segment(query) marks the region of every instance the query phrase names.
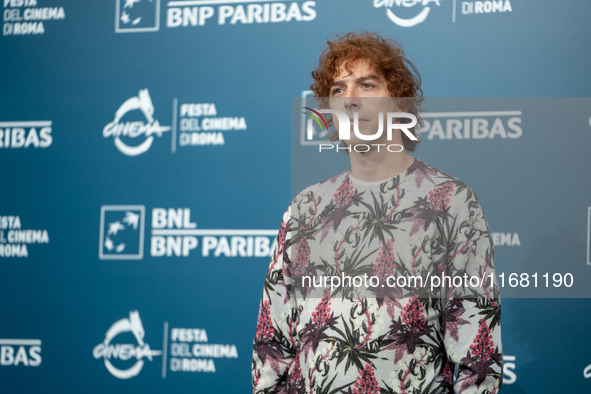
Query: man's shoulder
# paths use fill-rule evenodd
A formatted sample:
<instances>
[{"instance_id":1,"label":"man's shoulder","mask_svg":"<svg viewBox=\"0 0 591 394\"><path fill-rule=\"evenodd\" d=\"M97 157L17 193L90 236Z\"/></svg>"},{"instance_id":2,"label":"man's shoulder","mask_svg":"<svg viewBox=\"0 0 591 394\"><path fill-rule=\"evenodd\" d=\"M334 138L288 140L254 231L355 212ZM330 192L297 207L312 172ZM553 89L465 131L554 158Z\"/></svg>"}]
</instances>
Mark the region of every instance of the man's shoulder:
<instances>
[{"instance_id":1,"label":"man's shoulder","mask_svg":"<svg viewBox=\"0 0 591 394\"><path fill-rule=\"evenodd\" d=\"M433 189L445 183L452 183L459 186L468 187L463 181L456 177L430 164L416 158L414 162L406 171L406 176L410 178L414 178L414 181L417 188L422 188L424 187Z\"/></svg>"},{"instance_id":2,"label":"man's shoulder","mask_svg":"<svg viewBox=\"0 0 591 394\"><path fill-rule=\"evenodd\" d=\"M416 159L412 166L407 170L406 175L409 179L410 186L416 187L421 195L430 200L439 199L443 198L449 208L459 208L466 207L472 201L478 203L478 200L473 190L462 180L448 173L443 171L432 165Z\"/></svg>"},{"instance_id":3,"label":"man's shoulder","mask_svg":"<svg viewBox=\"0 0 591 394\"><path fill-rule=\"evenodd\" d=\"M405 171L405 176L414 180L416 187L420 189L433 189L447 182L451 182L455 184L461 184L465 185L465 183L456 177L449 174L430 164L416 158L412 165Z\"/></svg>"}]
</instances>

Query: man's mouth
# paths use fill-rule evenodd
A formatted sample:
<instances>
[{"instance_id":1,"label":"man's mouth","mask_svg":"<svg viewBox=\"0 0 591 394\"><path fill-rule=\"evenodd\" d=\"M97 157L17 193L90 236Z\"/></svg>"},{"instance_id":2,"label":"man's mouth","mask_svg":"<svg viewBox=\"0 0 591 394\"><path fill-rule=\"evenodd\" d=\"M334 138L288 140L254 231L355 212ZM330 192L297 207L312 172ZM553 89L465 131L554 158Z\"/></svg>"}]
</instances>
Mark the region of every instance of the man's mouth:
<instances>
[{"instance_id":1,"label":"man's mouth","mask_svg":"<svg viewBox=\"0 0 591 394\"><path fill-rule=\"evenodd\" d=\"M358 123L368 122L368 119L360 117L358 119ZM351 123L352 125L354 121L354 118L353 117L349 117L349 119Z\"/></svg>"}]
</instances>

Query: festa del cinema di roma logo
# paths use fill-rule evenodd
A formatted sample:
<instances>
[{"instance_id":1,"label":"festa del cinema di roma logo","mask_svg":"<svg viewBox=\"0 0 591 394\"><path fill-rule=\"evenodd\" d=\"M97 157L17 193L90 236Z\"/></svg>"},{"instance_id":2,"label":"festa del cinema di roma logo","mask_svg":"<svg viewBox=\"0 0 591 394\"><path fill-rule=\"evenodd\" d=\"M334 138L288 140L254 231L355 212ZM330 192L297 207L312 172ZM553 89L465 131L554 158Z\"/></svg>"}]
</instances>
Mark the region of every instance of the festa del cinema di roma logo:
<instances>
[{"instance_id":1,"label":"festa del cinema di roma logo","mask_svg":"<svg viewBox=\"0 0 591 394\"><path fill-rule=\"evenodd\" d=\"M137 376L141 371L144 365L144 357L153 362L153 357L162 355L162 351L158 350L151 350L150 345L144 342L145 331L138 311L129 311L129 318L124 318L117 321L107 330L104 341L93 348L93 355L95 359L103 358L105 366L112 375L120 379L128 379ZM119 335L127 332L131 332L135 338L137 344L132 344L128 343L124 344L112 342ZM113 365L110 359L118 359L123 361L127 361L136 358L135 364L126 369L121 369Z\"/></svg>"},{"instance_id":2,"label":"festa del cinema di roma logo","mask_svg":"<svg viewBox=\"0 0 591 394\"><path fill-rule=\"evenodd\" d=\"M373 4L375 8L386 7L386 13L388 18L397 25L403 27L411 27L416 25L425 21L428 16L433 5L440 6L440 0L374 0ZM391 9L394 6L408 8L418 6L422 7L421 11L416 15L409 18L403 18L395 14Z\"/></svg>"},{"instance_id":3,"label":"festa del cinema di roma logo","mask_svg":"<svg viewBox=\"0 0 591 394\"><path fill-rule=\"evenodd\" d=\"M106 370L118 379L129 379L139 375L145 365L145 359L152 362L156 356L161 357L162 367L162 378L166 378L167 372L216 373L215 359L238 359L239 355L235 344L228 344L210 343L206 330L202 328L183 328L169 327L168 321L164 321L163 350L152 350L144 340L145 334L144 327L137 310L129 311L129 317L118 320L107 330L103 341L95 346L92 352L94 359L103 359Z\"/></svg>"},{"instance_id":4,"label":"festa del cinema di roma logo","mask_svg":"<svg viewBox=\"0 0 591 394\"><path fill-rule=\"evenodd\" d=\"M148 89L146 88L139 91L138 95L127 99L119 108L115 113L114 120L106 125L103 129L103 138L113 138L116 148L122 153L128 156L137 156L149 150L153 143L155 136L162 137L163 133L171 130L171 126L161 126L158 120L154 118L154 107ZM122 121L125 115L134 113L135 112L140 112L145 120L129 121ZM131 144L135 140L141 140L140 144Z\"/></svg>"},{"instance_id":5,"label":"festa del cinema di roma logo","mask_svg":"<svg viewBox=\"0 0 591 394\"><path fill-rule=\"evenodd\" d=\"M402 112L388 112L385 117L381 111L378 115L378 130L373 134L369 135L361 133L359 129L359 112L353 112L353 123L351 128L351 123L349 116L345 112L334 109L314 109L307 107L302 107L311 112L303 112L310 117L307 121L306 128L306 136L307 140L313 140L316 133L314 129L314 120L325 135L328 130L328 125L322 114L332 114L337 120L339 125L338 134L340 140L351 140L351 129L357 138L364 141L374 141L381 137L384 131L384 118L386 118L386 132L388 141L392 141L392 130L400 129L410 140L418 141L417 137L409 130L418 124L416 116L410 113ZM402 145L396 144L391 144L385 147L390 152L400 152L404 149ZM365 152L371 149L369 145L365 144L357 144L352 148L358 152ZM333 149L336 147L332 144L319 144L319 152L323 149ZM408 119L411 123L394 123L394 119ZM383 144L370 144L378 147L378 151ZM349 147L340 149L351 149ZM337 145L337 152L339 148Z\"/></svg>"},{"instance_id":6,"label":"festa del cinema di roma logo","mask_svg":"<svg viewBox=\"0 0 591 394\"><path fill-rule=\"evenodd\" d=\"M386 16L395 24L402 27L412 27L424 22L430 13L432 6L439 6L442 0L374 0L372 5L376 8L386 7ZM463 15L470 14L482 14L512 12L512 8L510 0L503 0L461 1L460 7L460 0L453 0L453 11L452 22L456 22L456 7ZM414 9L422 9L417 13Z\"/></svg>"}]
</instances>

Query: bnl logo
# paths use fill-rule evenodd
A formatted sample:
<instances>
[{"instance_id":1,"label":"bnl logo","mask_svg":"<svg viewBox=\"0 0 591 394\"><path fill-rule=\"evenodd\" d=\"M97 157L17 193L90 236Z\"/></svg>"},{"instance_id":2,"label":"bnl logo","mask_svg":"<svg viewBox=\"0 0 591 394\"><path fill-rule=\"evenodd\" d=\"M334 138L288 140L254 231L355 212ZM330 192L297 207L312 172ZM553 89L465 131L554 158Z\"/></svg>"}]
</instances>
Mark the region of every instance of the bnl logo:
<instances>
[{"instance_id":1,"label":"bnl logo","mask_svg":"<svg viewBox=\"0 0 591 394\"><path fill-rule=\"evenodd\" d=\"M144 240L145 212L145 207L141 205L114 205L114 206L101 206L99 253L99 258L103 260L105 259L128 260L139 260L143 258Z\"/></svg>"},{"instance_id":2,"label":"bnl logo","mask_svg":"<svg viewBox=\"0 0 591 394\"><path fill-rule=\"evenodd\" d=\"M159 30L160 8L160 0L116 0L116 9L115 32L118 33L141 32L151 32Z\"/></svg>"}]
</instances>

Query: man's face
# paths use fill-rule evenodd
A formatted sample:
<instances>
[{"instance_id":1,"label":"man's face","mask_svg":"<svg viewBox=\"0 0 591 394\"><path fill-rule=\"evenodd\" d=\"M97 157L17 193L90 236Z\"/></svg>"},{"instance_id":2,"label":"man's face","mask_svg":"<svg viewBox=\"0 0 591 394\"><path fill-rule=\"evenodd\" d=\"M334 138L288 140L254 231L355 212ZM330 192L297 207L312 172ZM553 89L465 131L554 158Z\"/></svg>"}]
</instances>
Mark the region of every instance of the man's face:
<instances>
[{"instance_id":1,"label":"man's face","mask_svg":"<svg viewBox=\"0 0 591 394\"><path fill-rule=\"evenodd\" d=\"M386 143L385 120L387 112L399 112L397 107L388 89L388 85L383 75L375 70L367 60L360 59L351 65L351 74L342 65L338 68L330 91L329 108L343 111L349 116L351 125L351 139L346 142L353 145L361 143L367 144L376 143ZM382 122L384 130L382 134L378 139L371 141L359 140L353 131L353 121L355 112L359 113L359 132L364 135L372 135L376 133L379 127L379 113L383 113ZM335 127L338 132L338 122L335 122Z\"/></svg>"}]
</instances>

